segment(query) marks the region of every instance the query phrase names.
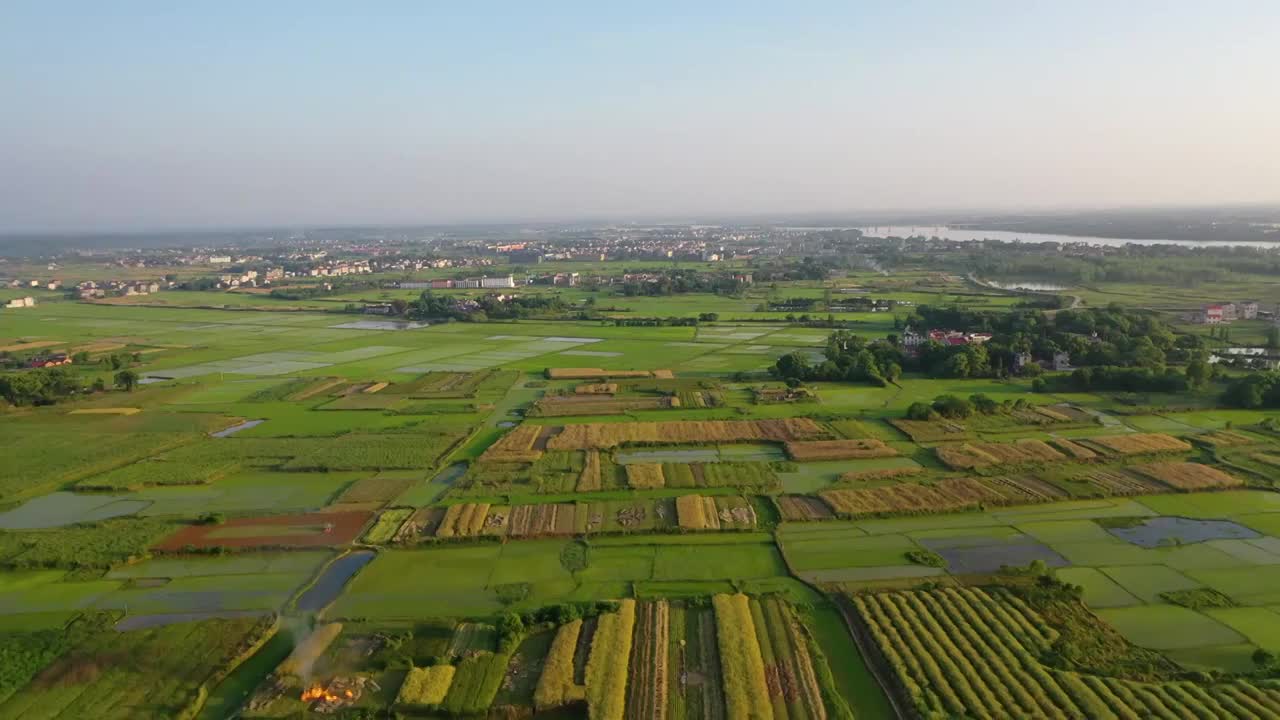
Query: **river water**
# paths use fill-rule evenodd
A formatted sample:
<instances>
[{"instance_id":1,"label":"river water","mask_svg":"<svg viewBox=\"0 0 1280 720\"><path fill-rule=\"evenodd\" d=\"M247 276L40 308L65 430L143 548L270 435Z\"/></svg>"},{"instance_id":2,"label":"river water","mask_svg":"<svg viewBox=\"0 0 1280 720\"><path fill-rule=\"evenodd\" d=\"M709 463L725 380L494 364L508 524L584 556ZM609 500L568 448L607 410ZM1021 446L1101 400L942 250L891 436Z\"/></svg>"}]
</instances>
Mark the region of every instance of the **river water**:
<instances>
[{"instance_id":1,"label":"river water","mask_svg":"<svg viewBox=\"0 0 1280 720\"><path fill-rule=\"evenodd\" d=\"M1280 241L1204 241L1161 239L1123 239L1005 231L960 229L943 226L872 226L856 228L869 237L904 237L917 236L932 237L961 242L981 241L985 239L1012 242L1034 243L1051 242L1064 244L1079 243L1104 246L1121 247L1128 244L1143 245L1169 245L1189 247L1218 247L1229 246L1271 249L1280 248Z\"/></svg>"}]
</instances>

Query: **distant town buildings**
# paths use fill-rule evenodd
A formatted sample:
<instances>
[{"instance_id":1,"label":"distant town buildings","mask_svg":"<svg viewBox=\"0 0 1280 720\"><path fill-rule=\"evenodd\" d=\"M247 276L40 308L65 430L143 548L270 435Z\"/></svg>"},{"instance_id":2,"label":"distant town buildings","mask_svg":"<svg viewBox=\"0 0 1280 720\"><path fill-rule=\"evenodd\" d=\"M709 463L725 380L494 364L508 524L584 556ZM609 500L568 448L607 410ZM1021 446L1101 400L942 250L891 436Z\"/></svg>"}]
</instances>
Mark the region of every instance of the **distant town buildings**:
<instances>
[{"instance_id":1,"label":"distant town buildings","mask_svg":"<svg viewBox=\"0 0 1280 720\"><path fill-rule=\"evenodd\" d=\"M12 299L6 303L5 308L10 309L33 307L36 305L36 301L34 297L27 296L25 297Z\"/></svg>"}]
</instances>

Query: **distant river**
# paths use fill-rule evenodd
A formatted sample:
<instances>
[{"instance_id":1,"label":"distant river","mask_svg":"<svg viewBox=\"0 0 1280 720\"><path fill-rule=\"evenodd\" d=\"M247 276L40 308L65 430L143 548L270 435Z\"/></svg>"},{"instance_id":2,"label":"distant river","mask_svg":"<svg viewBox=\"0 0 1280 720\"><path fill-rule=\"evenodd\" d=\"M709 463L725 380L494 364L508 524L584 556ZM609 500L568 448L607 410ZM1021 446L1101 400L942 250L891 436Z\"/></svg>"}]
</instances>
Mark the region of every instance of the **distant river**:
<instances>
[{"instance_id":1,"label":"distant river","mask_svg":"<svg viewBox=\"0 0 1280 720\"><path fill-rule=\"evenodd\" d=\"M1146 245L1171 245L1191 247L1232 246L1272 249L1280 248L1280 241L1203 241L1160 239L1126 239L985 230L958 229L945 226L872 226L856 228L868 237L904 237L917 236L932 237L961 242L971 242L985 239L1011 242L1020 241L1026 243L1050 242L1067 244L1072 243L1119 247L1127 244Z\"/></svg>"}]
</instances>

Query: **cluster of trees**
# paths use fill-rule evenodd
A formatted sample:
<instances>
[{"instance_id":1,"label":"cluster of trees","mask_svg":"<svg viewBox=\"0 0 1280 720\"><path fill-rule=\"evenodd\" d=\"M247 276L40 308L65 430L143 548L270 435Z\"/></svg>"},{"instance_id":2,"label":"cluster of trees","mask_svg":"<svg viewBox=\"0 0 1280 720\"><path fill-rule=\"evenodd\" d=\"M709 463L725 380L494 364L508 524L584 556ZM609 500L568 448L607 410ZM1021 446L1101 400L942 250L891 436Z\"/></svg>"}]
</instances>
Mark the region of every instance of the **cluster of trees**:
<instances>
[{"instance_id":1,"label":"cluster of trees","mask_svg":"<svg viewBox=\"0 0 1280 720\"><path fill-rule=\"evenodd\" d=\"M1191 361L1183 371L1164 367L1127 367L1105 366L1078 368L1064 378L1055 381L1062 389L1084 392L1097 390L1131 392L1179 392L1204 387L1215 375L1214 367L1197 357Z\"/></svg>"},{"instance_id":2,"label":"cluster of trees","mask_svg":"<svg viewBox=\"0 0 1280 720\"><path fill-rule=\"evenodd\" d=\"M1009 400L999 402L982 393L977 393L965 398L950 394L938 395L931 403L919 402L911 403L906 412L906 418L913 420L930 420L939 418L964 419L976 414L993 415L1027 408L1030 404L1024 399Z\"/></svg>"},{"instance_id":3,"label":"cluster of trees","mask_svg":"<svg viewBox=\"0 0 1280 720\"><path fill-rule=\"evenodd\" d=\"M496 294L473 297L434 294L430 291L424 291L417 300L407 304L406 313L409 317L417 319L448 318L472 322L483 322L489 319L512 319L553 315L563 315L571 309L558 294L551 295L547 294L507 296L500 300Z\"/></svg>"},{"instance_id":4,"label":"cluster of trees","mask_svg":"<svg viewBox=\"0 0 1280 720\"><path fill-rule=\"evenodd\" d=\"M1060 352L1067 353L1073 365L1088 366L1140 367L1162 372L1166 363L1192 361L1205 350L1204 338L1196 335L1175 335L1169 326L1153 314L1112 306L1097 309L1061 310L1051 318L1039 310L1022 309L1007 313L922 305L899 326L910 326L919 331L934 328L993 333L992 339L984 344L952 345L930 342L923 346L916 357L912 368L929 376L954 378L1003 376L1010 371L1018 354L1029 353L1038 358L1049 358ZM1035 373L1039 368L1026 366L1023 374Z\"/></svg>"},{"instance_id":5,"label":"cluster of trees","mask_svg":"<svg viewBox=\"0 0 1280 720\"><path fill-rule=\"evenodd\" d=\"M1222 397L1222 401L1229 406L1250 409L1280 407L1280 372L1270 371L1250 374L1230 382Z\"/></svg>"},{"instance_id":6,"label":"cluster of trees","mask_svg":"<svg viewBox=\"0 0 1280 720\"><path fill-rule=\"evenodd\" d=\"M753 279L757 282L767 282L809 280L821 280L826 278L831 270L839 270L840 266L830 261L817 259L812 257L805 257L799 262L790 262L758 266L753 268Z\"/></svg>"},{"instance_id":7,"label":"cluster of trees","mask_svg":"<svg viewBox=\"0 0 1280 720\"><path fill-rule=\"evenodd\" d=\"M771 374L791 384L817 380L836 380L866 382L879 386L895 383L902 373L902 354L899 349L886 342L869 343L864 339L843 330L838 330L829 337L824 353L825 359L821 364L813 365L805 354L797 352L782 356L770 369Z\"/></svg>"},{"instance_id":8,"label":"cluster of trees","mask_svg":"<svg viewBox=\"0 0 1280 720\"><path fill-rule=\"evenodd\" d=\"M628 296L662 296L698 292L733 295L741 293L745 288L745 283L734 278L734 273L711 273L690 269L669 269L661 272L656 281L650 282L629 282L622 285L621 294Z\"/></svg>"},{"instance_id":9,"label":"cluster of trees","mask_svg":"<svg viewBox=\"0 0 1280 720\"><path fill-rule=\"evenodd\" d=\"M655 317L616 318L612 321L616 327L694 327L699 324L700 318L678 317L673 316L665 318Z\"/></svg>"},{"instance_id":10,"label":"cluster of trees","mask_svg":"<svg viewBox=\"0 0 1280 720\"><path fill-rule=\"evenodd\" d=\"M100 392L107 390L105 381L99 378L86 388L82 376L71 368L63 366L52 367L0 374L0 397L15 406L51 405L70 396L87 392ZM114 374L113 378L116 388L131 392L137 385L139 380L138 373L125 367Z\"/></svg>"}]
</instances>

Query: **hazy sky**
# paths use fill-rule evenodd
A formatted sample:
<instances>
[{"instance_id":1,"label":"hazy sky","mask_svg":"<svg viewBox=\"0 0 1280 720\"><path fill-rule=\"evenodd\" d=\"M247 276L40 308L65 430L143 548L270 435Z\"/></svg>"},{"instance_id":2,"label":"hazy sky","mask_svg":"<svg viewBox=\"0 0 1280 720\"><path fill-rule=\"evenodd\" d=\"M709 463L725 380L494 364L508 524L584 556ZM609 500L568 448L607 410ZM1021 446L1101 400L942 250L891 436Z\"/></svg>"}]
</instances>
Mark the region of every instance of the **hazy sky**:
<instances>
[{"instance_id":1,"label":"hazy sky","mask_svg":"<svg viewBox=\"0 0 1280 720\"><path fill-rule=\"evenodd\" d=\"M669 2L501 2L276 0L189 2L5 0L0 6L0 231L121 229L277 224L456 222L594 217L674 219L713 214L859 210L875 208L1090 206L1280 200L1280 1L995 1Z\"/></svg>"}]
</instances>

